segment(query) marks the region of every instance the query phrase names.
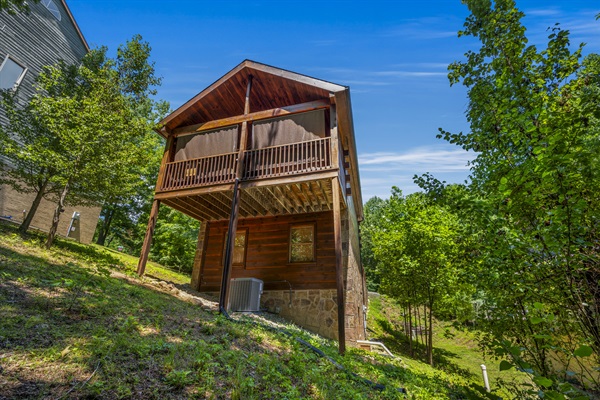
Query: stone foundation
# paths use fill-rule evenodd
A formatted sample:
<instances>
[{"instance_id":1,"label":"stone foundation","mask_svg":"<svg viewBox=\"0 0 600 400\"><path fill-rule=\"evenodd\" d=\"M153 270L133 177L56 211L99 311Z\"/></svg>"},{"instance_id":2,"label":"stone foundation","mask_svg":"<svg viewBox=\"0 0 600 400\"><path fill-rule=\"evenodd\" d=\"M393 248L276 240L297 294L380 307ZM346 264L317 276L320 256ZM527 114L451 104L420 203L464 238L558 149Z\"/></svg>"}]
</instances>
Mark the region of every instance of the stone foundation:
<instances>
[{"instance_id":1,"label":"stone foundation","mask_svg":"<svg viewBox=\"0 0 600 400\"><path fill-rule=\"evenodd\" d=\"M292 290L290 299L290 290L278 291L264 291L261 297L261 306L271 312L276 313L285 318L310 331L331 339L338 340L337 305L337 294L336 290L326 289L321 290Z\"/></svg>"}]
</instances>

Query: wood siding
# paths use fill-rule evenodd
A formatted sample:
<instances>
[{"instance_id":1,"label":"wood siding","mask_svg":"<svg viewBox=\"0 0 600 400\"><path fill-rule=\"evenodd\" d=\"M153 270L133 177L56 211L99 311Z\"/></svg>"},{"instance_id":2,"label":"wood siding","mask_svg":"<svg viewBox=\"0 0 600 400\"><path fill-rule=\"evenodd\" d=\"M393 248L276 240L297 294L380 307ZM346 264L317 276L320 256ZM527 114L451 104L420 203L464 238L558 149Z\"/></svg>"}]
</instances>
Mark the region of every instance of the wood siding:
<instances>
[{"instance_id":1,"label":"wood siding","mask_svg":"<svg viewBox=\"0 0 600 400\"><path fill-rule=\"evenodd\" d=\"M21 13L14 15L9 15L6 11L0 12L0 36L0 64L7 54L23 65L28 69L18 88L19 98L23 102L30 98L35 92L33 86L36 77L45 65L53 65L61 59L70 64L78 62L87 52L86 44L82 41L65 8L60 0L53 1L61 14L61 21L57 20L43 4L30 2L29 6L31 10L29 14ZM0 123L6 123L4 111L0 108Z\"/></svg>"},{"instance_id":2,"label":"wood siding","mask_svg":"<svg viewBox=\"0 0 600 400\"><path fill-rule=\"evenodd\" d=\"M294 290L307 289L332 289L336 287L334 240L333 233L333 212L323 212L298 215L261 218L239 219L238 230L247 229L248 233L245 266L233 265L232 278L245 277L253 277L265 281L265 290L286 290L290 288ZM207 240L199 282L199 291L219 291L222 271L224 244L227 228L227 221L211 222L207 235ZM316 227L315 235L316 261L311 263L289 263L289 229L292 224L315 223Z\"/></svg>"}]
</instances>

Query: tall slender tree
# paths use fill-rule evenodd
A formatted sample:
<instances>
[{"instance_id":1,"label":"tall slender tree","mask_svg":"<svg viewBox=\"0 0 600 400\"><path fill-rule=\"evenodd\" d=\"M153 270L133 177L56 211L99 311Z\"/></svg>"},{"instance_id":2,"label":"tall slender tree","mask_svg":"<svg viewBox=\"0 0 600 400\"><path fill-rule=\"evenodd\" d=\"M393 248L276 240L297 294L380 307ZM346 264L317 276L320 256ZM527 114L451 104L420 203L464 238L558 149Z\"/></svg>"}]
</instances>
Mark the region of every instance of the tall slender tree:
<instances>
[{"instance_id":1,"label":"tall slender tree","mask_svg":"<svg viewBox=\"0 0 600 400\"><path fill-rule=\"evenodd\" d=\"M528 42L522 20L524 14L516 8L513 0L482 1L466 0L471 13L458 36L473 36L481 42L479 50L466 52L466 60L450 64L450 84L462 83L468 89L469 103L466 115L470 125L470 132L452 133L441 130L439 136L477 154L472 164L472 195L474 212L471 222L477 223L485 237L478 248L480 282L488 297L487 305L494 317L493 321L482 321L490 335L487 342L523 369L534 371L536 383L550 395L560 388L561 372L555 368L563 354L565 370L580 358L600 352L600 259L599 255L600 207L597 197L600 187L600 173L597 167L600 161L600 57L595 54L582 57L583 44L572 50L568 32L555 26L549 30L547 46L540 50ZM579 382L598 382L593 371L587 371ZM585 362L577 368L585 371Z\"/></svg>"}]
</instances>

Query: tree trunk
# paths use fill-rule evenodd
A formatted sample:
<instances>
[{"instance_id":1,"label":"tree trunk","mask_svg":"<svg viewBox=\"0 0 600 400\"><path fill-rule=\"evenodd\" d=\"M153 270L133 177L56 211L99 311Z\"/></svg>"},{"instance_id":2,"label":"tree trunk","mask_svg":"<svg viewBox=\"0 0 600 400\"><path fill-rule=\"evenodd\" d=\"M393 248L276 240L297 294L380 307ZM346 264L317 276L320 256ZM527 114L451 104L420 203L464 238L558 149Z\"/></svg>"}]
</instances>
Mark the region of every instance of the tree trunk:
<instances>
[{"instance_id":1,"label":"tree trunk","mask_svg":"<svg viewBox=\"0 0 600 400\"><path fill-rule=\"evenodd\" d=\"M19 227L18 230L20 234L26 234L28 230L38 208L45 193L46 188L48 184L48 180L45 180L37 192L34 200L22 223Z\"/></svg>"},{"instance_id":2,"label":"tree trunk","mask_svg":"<svg viewBox=\"0 0 600 400\"><path fill-rule=\"evenodd\" d=\"M429 363L432 367L433 365L433 336L432 315L432 310L433 304L431 304L429 310L429 323L428 338L429 358Z\"/></svg>"},{"instance_id":3,"label":"tree trunk","mask_svg":"<svg viewBox=\"0 0 600 400\"><path fill-rule=\"evenodd\" d=\"M98 238L96 244L104 246L106 239L108 235L111 224L115 211L113 204L109 204L103 219Z\"/></svg>"},{"instance_id":4,"label":"tree trunk","mask_svg":"<svg viewBox=\"0 0 600 400\"><path fill-rule=\"evenodd\" d=\"M412 313L411 304L409 301L408 306L408 312L409 316L408 323L408 327L409 333L408 331L409 343L409 350L411 357L414 357L413 343L412 332Z\"/></svg>"},{"instance_id":5,"label":"tree trunk","mask_svg":"<svg viewBox=\"0 0 600 400\"><path fill-rule=\"evenodd\" d=\"M49 249L52 246L57 230L60 219L60 214L65 210L63 209L64 205L65 199L68 193L70 185L70 181L68 181L62 191L54 213L52 224L50 230L48 234L46 243L45 247Z\"/></svg>"}]
</instances>

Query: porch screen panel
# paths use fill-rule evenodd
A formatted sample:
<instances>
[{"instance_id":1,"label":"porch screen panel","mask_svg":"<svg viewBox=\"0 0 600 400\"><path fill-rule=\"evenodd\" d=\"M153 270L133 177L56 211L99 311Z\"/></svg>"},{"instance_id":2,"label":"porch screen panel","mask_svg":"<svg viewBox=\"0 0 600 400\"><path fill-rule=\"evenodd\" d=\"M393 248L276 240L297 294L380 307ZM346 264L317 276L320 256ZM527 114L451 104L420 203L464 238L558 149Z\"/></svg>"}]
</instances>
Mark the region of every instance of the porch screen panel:
<instances>
[{"instance_id":1,"label":"porch screen panel","mask_svg":"<svg viewBox=\"0 0 600 400\"><path fill-rule=\"evenodd\" d=\"M314 111L296 114L253 123L252 132L252 148L255 149L301 142L325 137L326 132L325 127L325 120L324 109Z\"/></svg>"},{"instance_id":2,"label":"porch screen panel","mask_svg":"<svg viewBox=\"0 0 600 400\"><path fill-rule=\"evenodd\" d=\"M179 161L235 152L238 148L238 127L236 125L216 130L178 137L176 145L176 151L174 161Z\"/></svg>"}]
</instances>

